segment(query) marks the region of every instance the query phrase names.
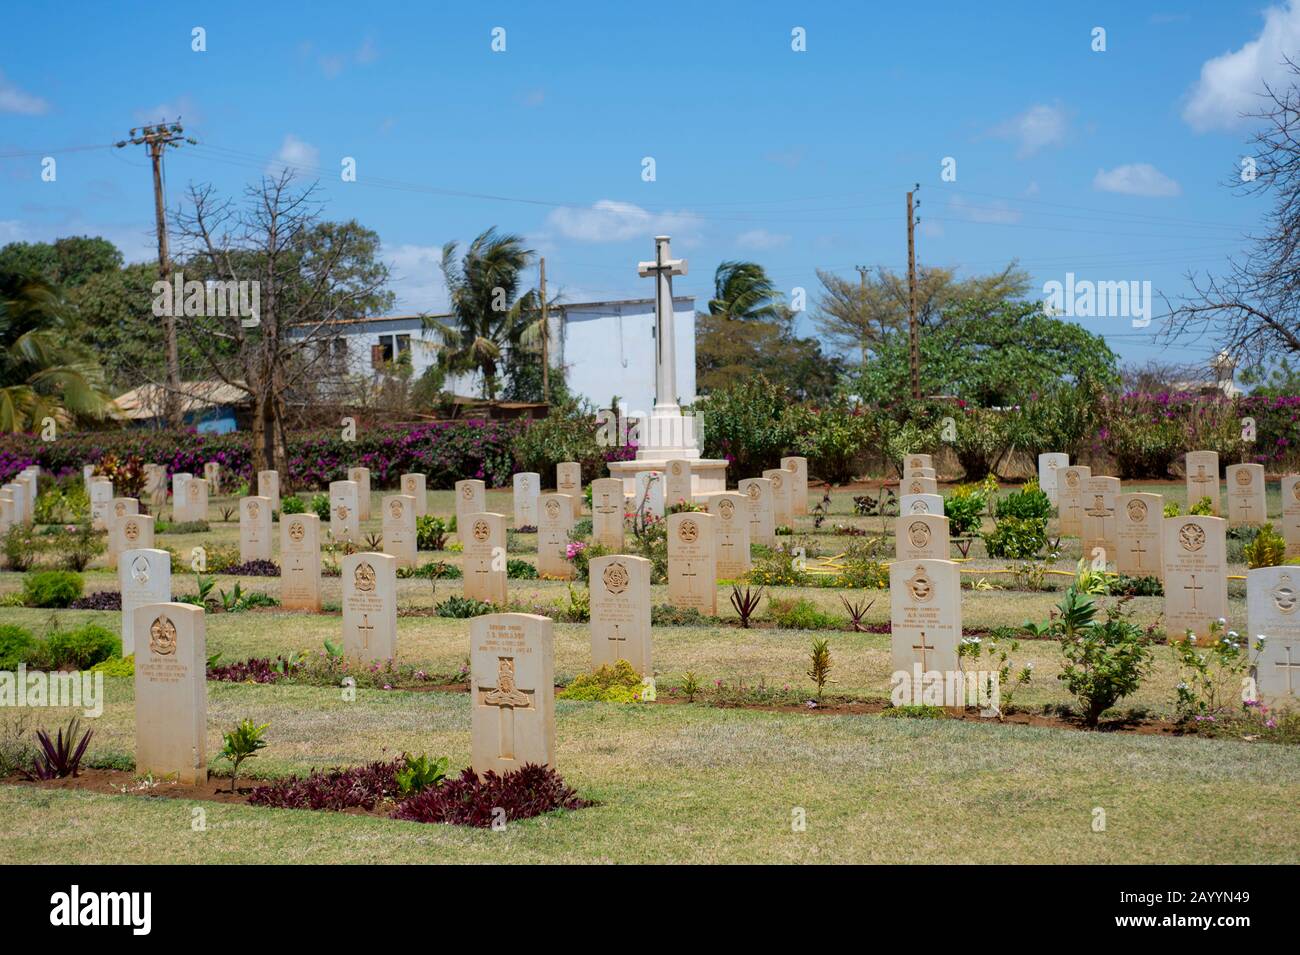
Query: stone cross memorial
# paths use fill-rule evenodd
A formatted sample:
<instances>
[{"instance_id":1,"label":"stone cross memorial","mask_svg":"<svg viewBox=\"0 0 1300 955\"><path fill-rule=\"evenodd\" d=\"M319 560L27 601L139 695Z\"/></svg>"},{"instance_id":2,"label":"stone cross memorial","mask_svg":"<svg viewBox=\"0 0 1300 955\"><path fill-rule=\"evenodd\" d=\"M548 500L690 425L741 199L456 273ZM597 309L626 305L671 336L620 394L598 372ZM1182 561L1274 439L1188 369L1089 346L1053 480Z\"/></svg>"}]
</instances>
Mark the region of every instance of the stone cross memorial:
<instances>
[{"instance_id":1,"label":"stone cross memorial","mask_svg":"<svg viewBox=\"0 0 1300 955\"><path fill-rule=\"evenodd\" d=\"M504 514L486 512L466 515L467 528L463 556L463 595L467 598L503 606L507 604L507 576L506 519Z\"/></svg>"},{"instance_id":2,"label":"stone cross memorial","mask_svg":"<svg viewBox=\"0 0 1300 955\"><path fill-rule=\"evenodd\" d=\"M401 475L399 485L401 494L414 498L415 515L417 519L426 516L428 505L426 475L422 473L414 472Z\"/></svg>"},{"instance_id":3,"label":"stone cross memorial","mask_svg":"<svg viewBox=\"0 0 1300 955\"><path fill-rule=\"evenodd\" d=\"M793 515L809 514L808 501L808 465L806 457L796 456L788 456L781 459L780 466L791 474L789 480Z\"/></svg>"},{"instance_id":4,"label":"stone cross memorial","mask_svg":"<svg viewBox=\"0 0 1300 955\"><path fill-rule=\"evenodd\" d=\"M895 519L896 560L950 560L949 519L942 514L903 514Z\"/></svg>"},{"instance_id":5,"label":"stone cross memorial","mask_svg":"<svg viewBox=\"0 0 1300 955\"><path fill-rule=\"evenodd\" d=\"M715 530L716 549L717 555L716 566L718 577L726 579L741 579L752 569L750 543L749 500L747 496L738 492L714 492L699 496L708 513L716 517Z\"/></svg>"},{"instance_id":6,"label":"stone cross memorial","mask_svg":"<svg viewBox=\"0 0 1300 955\"><path fill-rule=\"evenodd\" d=\"M624 497L623 482L616 478L602 478L592 481L592 535L594 543L616 553L623 549L625 540L624 511L625 502Z\"/></svg>"},{"instance_id":7,"label":"stone cross memorial","mask_svg":"<svg viewBox=\"0 0 1300 955\"><path fill-rule=\"evenodd\" d=\"M1164 563L1165 623L1167 639L1184 640L1190 630L1204 646L1207 640L1211 623L1228 616L1226 576L1226 521L1221 518L1196 516L1178 516L1164 519L1163 559Z\"/></svg>"},{"instance_id":8,"label":"stone cross memorial","mask_svg":"<svg viewBox=\"0 0 1300 955\"><path fill-rule=\"evenodd\" d=\"M717 587L715 526L717 519L710 514L699 512L683 512L670 515L667 520L668 599L672 606L680 608L693 608L708 616L717 616Z\"/></svg>"},{"instance_id":9,"label":"stone cross memorial","mask_svg":"<svg viewBox=\"0 0 1300 955\"><path fill-rule=\"evenodd\" d=\"M396 657L397 643L396 558L383 553L363 552L344 557L341 568L343 615L343 646L346 657L364 662L385 661Z\"/></svg>"},{"instance_id":10,"label":"stone cross memorial","mask_svg":"<svg viewBox=\"0 0 1300 955\"><path fill-rule=\"evenodd\" d=\"M1289 475L1282 478L1281 483L1282 511L1282 531L1286 544L1286 554L1287 558L1300 557L1300 475Z\"/></svg>"},{"instance_id":11,"label":"stone cross memorial","mask_svg":"<svg viewBox=\"0 0 1300 955\"><path fill-rule=\"evenodd\" d=\"M123 523L127 517L139 515L139 503L137 499L117 497L113 499L110 506L108 523L107 564L111 569L117 566L118 554L129 546L137 546L124 544ZM138 546L153 546L151 544Z\"/></svg>"},{"instance_id":12,"label":"stone cross memorial","mask_svg":"<svg viewBox=\"0 0 1300 955\"><path fill-rule=\"evenodd\" d=\"M124 657L135 653L135 627L134 616L136 609L147 604L166 603L171 601L171 560L168 551L155 549L150 544L138 549L123 551L120 557L118 572L122 613L121 632Z\"/></svg>"},{"instance_id":13,"label":"stone cross memorial","mask_svg":"<svg viewBox=\"0 0 1300 955\"><path fill-rule=\"evenodd\" d=\"M625 659L643 676L653 675L650 584L651 560L622 554L591 559L589 566L590 614L590 630L593 669Z\"/></svg>"},{"instance_id":14,"label":"stone cross memorial","mask_svg":"<svg viewBox=\"0 0 1300 955\"><path fill-rule=\"evenodd\" d=\"M1247 610L1252 659L1259 635L1265 637L1264 646L1256 661L1256 685L1258 697L1267 703L1293 705L1300 697L1300 567L1283 565L1249 570L1247 577Z\"/></svg>"},{"instance_id":15,"label":"stone cross memorial","mask_svg":"<svg viewBox=\"0 0 1300 955\"><path fill-rule=\"evenodd\" d=\"M490 770L502 775L531 764L555 767L554 660L553 624L550 618L530 614L501 613L476 616L470 621L471 767L480 775ZM560 502L571 507L567 496L559 495Z\"/></svg>"},{"instance_id":16,"label":"stone cross memorial","mask_svg":"<svg viewBox=\"0 0 1300 955\"><path fill-rule=\"evenodd\" d=\"M336 481L329 484L330 514L330 531L335 541L345 541L356 542L360 541L360 510L358 485L352 481Z\"/></svg>"},{"instance_id":17,"label":"stone cross memorial","mask_svg":"<svg viewBox=\"0 0 1300 955\"><path fill-rule=\"evenodd\" d=\"M939 673L944 680L950 674L959 672L958 653L962 624L959 565L952 560L896 560L890 568L891 652L893 670L907 675L914 693L919 696L926 674Z\"/></svg>"},{"instance_id":18,"label":"stone cross memorial","mask_svg":"<svg viewBox=\"0 0 1300 955\"><path fill-rule=\"evenodd\" d=\"M900 491L902 495L910 496L917 495L939 495L937 480L931 476L921 476L914 473L909 476L905 476L900 483Z\"/></svg>"},{"instance_id":19,"label":"stone cross memorial","mask_svg":"<svg viewBox=\"0 0 1300 955\"><path fill-rule=\"evenodd\" d=\"M486 512L486 486L482 480L472 479L466 479L455 483L454 490L458 535L464 540L461 522L463 515Z\"/></svg>"},{"instance_id":20,"label":"stone cross memorial","mask_svg":"<svg viewBox=\"0 0 1300 955\"><path fill-rule=\"evenodd\" d=\"M259 495L241 498L239 507L240 555L241 563L256 560L271 561L273 541L271 499Z\"/></svg>"},{"instance_id":21,"label":"stone cross memorial","mask_svg":"<svg viewBox=\"0 0 1300 955\"><path fill-rule=\"evenodd\" d=\"M750 543L775 548L776 540L775 530L776 524L771 482L765 478L751 478L738 481L738 491L747 498L748 521L750 526Z\"/></svg>"},{"instance_id":22,"label":"stone cross memorial","mask_svg":"<svg viewBox=\"0 0 1300 955\"><path fill-rule=\"evenodd\" d=\"M272 470L264 470L257 473L257 496L268 498L271 502L271 508L273 512L279 512L281 508L280 481L278 471Z\"/></svg>"},{"instance_id":23,"label":"stone cross memorial","mask_svg":"<svg viewBox=\"0 0 1300 955\"><path fill-rule=\"evenodd\" d=\"M1163 497L1157 494L1145 493L1124 493L1116 497L1116 551L1114 557L1117 572L1134 578L1151 577L1160 578L1163 572Z\"/></svg>"},{"instance_id":24,"label":"stone cross memorial","mask_svg":"<svg viewBox=\"0 0 1300 955\"><path fill-rule=\"evenodd\" d=\"M583 486L580 463L575 462L561 462L556 465L556 473L557 493L569 495L574 510L573 514L575 521L581 517L583 498Z\"/></svg>"},{"instance_id":25,"label":"stone cross memorial","mask_svg":"<svg viewBox=\"0 0 1300 955\"><path fill-rule=\"evenodd\" d=\"M1083 537L1083 518L1086 482L1091 479L1091 468L1086 466L1073 465L1058 471L1058 498L1059 532L1063 536Z\"/></svg>"},{"instance_id":26,"label":"stone cross memorial","mask_svg":"<svg viewBox=\"0 0 1300 955\"><path fill-rule=\"evenodd\" d=\"M1192 451L1185 454L1185 476L1187 492L1187 507L1188 511L1203 498L1208 498L1212 506L1212 514L1217 517L1220 513L1219 456L1215 451Z\"/></svg>"},{"instance_id":27,"label":"stone cross memorial","mask_svg":"<svg viewBox=\"0 0 1300 955\"><path fill-rule=\"evenodd\" d=\"M672 506L682 503L694 503L691 465L690 461L681 459L667 461L665 472L665 499L668 506Z\"/></svg>"},{"instance_id":28,"label":"stone cross memorial","mask_svg":"<svg viewBox=\"0 0 1300 955\"><path fill-rule=\"evenodd\" d=\"M944 498L939 494L922 493L920 494L905 494L900 497L899 508L900 516L911 516L925 514L944 515Z\"/></svg>"},{"instance_id":29,"label":"stone cross memorial","mask_svg":"<svg viewBox=\"0 0 1300 955\"><path fill-rule=\"evenodd\" d=\"M418 542L416 516L416 498L403 494L383 496L381 503L383 552L397 558L397 567L414 568L417 564Z\"/></svg>"},{"instance_id":30,"label":"stone cross memorial","mask_svg":"<svg viewBox=\"0 0 1300 955\"><path fill-rule=\"evenodd\" d=\"M774 520L777 526L793 527L793 518L792 503L790 492L789 472L782 468L763 470L761 477L769 481L771 486Z\"/></svg>"},{"instance_id":31,"label":"stone cross memorial","mask_svg":"<svg viewBox=\"0 0 1300 955\"><path fill-rule=\"evenodd\" d=\"M1068 454L1057 452L1039 453L1038 460L1038 481L1040 489L1047 495L1053 507L1059 505L1058 490L1058 473L1069 466L1069 458Z\"/></svg>"},{"instance_id":32,"label":"stone cross memorial","mask_svg":"<svg viewBox=\"0 0 1300 955\"><path fill-rule=\"evenodd\" d=\"M533 472L521 472L514 475L512 481L512 494L514 526L517 529L524 527L536 528L538 523L537 498L540 491L540 474Z\"/></svg>"},{"instance_id":33,"label":"stone cross memorial","mask_svg":"<svg viewBox=\"0 0 1300 955\"><path fill-rule=\"evenodd\" d=\"M204 609L192 605L166 602L146 604L136 608L134 615L135 670L134 679L136 748L134 769L137 774L176 778L183 784L195 785L207 779L207 757L206 630Z\"/></svg>"},{"instance_id":34,"label":"stone cross memorial","mask_svg":"<svg viewBox=\"0 0 1300 955\"><path fill-rule=\"evenodd\" d=\"M347 480L354 482L357 486L359 520L366 521L371 520L371 491L370 470L366 467L357 466L347 469Z\"/></svg>"},{"instance_id":35,"label":"stone cross memorial","mask_svg":"<svg viewBox=\"0 0 1300 955\"><path fill-rule=\"evenodd\" d=\"M94 530L108 530L111 517L111 509L113 498L113 485L110 480L97 478L92 480L90 492L91 522ZM22 520L26 520L26 490L25 485L22 489L22 497L19 505ZM16 504L21 498L15 497Z\"/></svg>"},{"instance_id":36,"label":"stone cross memorial","mask_svg":"<svg viewBox=\"0 0 1300 955\"><path fill-rule=\"evenodd\" d=\"M280 523L281 605L284 610L321 611L321 579L320 518L314 513L283 515Z\"/></svg>"},{"instance_id":37,"label":"stone cross memorial","mask_svg":"<svg viewBox=\"0 0 1300 955\"><path fill-rule=\"evenodd\" d=\"M155 548L155 518L150 515L142 515L135 511L130 511L115 522L114 530L110 534L110 540L113 541L112 552L114 556L111 566L117 566L122 554L129 550Z\"/></svg>"},{"instance_id":38,"label":"stone cross memorial","mask_svg":"<svg viewBox=\"0 0 1300 955\"><path fill-rule=\"evenodd\" d=\"M639 471L635 478L634 509L639 510L644 509L645 513L662 518L665 513L665 476L663 472L655 470Z\"/></svg>"},{"instance_id":39,"label":"stone cross memorial","mask_svg":"<svg viewBox=\"0 0 1300 955\"><path fill-rule=\"evenodd\" d=\"M1118 548L1116 532L1116 503L1122 485L1118 477L1094 476L1085 481L1082 502L1082 537L1083 557L1090 562L1098 561L1109 564L1115 561Z\"/></svg>"},{"instance_id":40,"label":"stone cross memorial","mask_svg":"<svg viewBox=\"0 0 1300 955\"><path fill-rule=\"evenodd\" d=\"M1262 525L1267 519L1264 466L1260 464L1250 463L1230 466L1226 469L1229 526Z\"/></svg>"},{"instance_id":41,"label":"stone cross memorial","mask_svg":"<svg viewBox=\"0 0 1300 955\"><path fill-rule=\"evenodd\" d=\"M573 506L567 495L555 493L539 494L539 519L537 537L537 567L539 574L560 579L570 579L573 575L573 566L566 558L569 534L574 525Z\"/></svg>"}]
</instances>

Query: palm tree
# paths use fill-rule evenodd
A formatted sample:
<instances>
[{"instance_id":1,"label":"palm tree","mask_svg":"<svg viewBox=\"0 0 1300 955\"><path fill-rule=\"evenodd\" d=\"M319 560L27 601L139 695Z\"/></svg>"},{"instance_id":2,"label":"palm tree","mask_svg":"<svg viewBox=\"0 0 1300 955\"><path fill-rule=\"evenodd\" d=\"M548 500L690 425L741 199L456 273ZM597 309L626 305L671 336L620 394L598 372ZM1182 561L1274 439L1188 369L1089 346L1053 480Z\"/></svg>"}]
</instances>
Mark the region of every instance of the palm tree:
<instances>
[{"instance_id":1,"label":"palm tree","mask_svg":"<svg viewBox=\"0 0 1300 955\"><path fill-rule=\"evenodd\" d=\"M72 311L58 286L38 277L14 273L0 273L0 404L0 431L14 433L35 430L45 417L51 417L64 426L85 419L101 419L116 409L105 388L103 370L84 346L77 344L78 333L72 320Z\"/></svg>"},{"instance_id":2,"label":"palm tree","mask_svg":"<svg viewBox=\"0 0 1300 955\"><path fill-rule=\"evenodd\" d=\"M513 347L530 347L540 335L540 321L534 317L537 310L533 293L518 297L520 275L531 263L534 253L524 248L522 238L512 234L498 234L493 226L476 237L458 262L456 242L448 242L443 249L441 265L448 290L455 327L449 327L427 316L424 322L443 339L442 362L449 372L476 370L482 374L484 397L495 399L500 382L499 374L504 352Z\"/></svg>"},{"instance_id":3,"label":"palm tree","mask_svg":"<svg viewBox=\"0 0 1300 955\"><path fill-rule=\"evenodd\" d=\"M724 319L769 321L780 318L783 314L780 303L781 296L761 265L753 262L725 261L719 264L715 273L715 294L709 305L710 314Z\"/></svg>"}]
</instances>

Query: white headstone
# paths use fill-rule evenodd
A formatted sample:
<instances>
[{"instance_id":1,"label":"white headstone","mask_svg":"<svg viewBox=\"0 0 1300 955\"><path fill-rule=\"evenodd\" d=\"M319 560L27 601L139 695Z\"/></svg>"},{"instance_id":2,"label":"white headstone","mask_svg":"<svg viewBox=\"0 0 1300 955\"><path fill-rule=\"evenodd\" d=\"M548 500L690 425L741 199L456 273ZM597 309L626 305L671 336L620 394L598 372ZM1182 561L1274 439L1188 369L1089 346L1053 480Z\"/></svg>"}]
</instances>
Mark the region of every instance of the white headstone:
<instances>
[{"instance_id":1,"label":"white headstone","mask_svg":"<svg viewBox=\"0 0 1300 955\"><path fill-rule=\"evenodd\" d=\"M521 472L514 475L512 481L513 516L515 528L529 527L536 528L538 523L537 498L540 491L540 474L533 472Z\"/></svg>"},{"instance_id":2,"label":"white headstone","mask_svg":"<svg viewBox=\"0 0 1300 955\"><path fill-rule=\"evenodd\" d=\"M471 722L471 765L475 773L482 774L490 770L502 775L531 764L555 767L554 668L554 643L552 622L549 618L528 614L501 613L475 616L470 623L472 717ZM561 502L571 507L567 494L559 496Z\"/></svg>"},{"instance_id":3,"label":"white headstone","mask_svg":"<svg viewBox=\"0 0 1300 955\"><path fill-rule=\"evenodd\" d=\"M384 496L381 501L382 519L383 552L396 557L398 567L415 567L417 563L418 545L415 498L404 494Z\"/></svg>"},{"instance_id":4,"label":"white headstone","mask_svg":"<svg viewBox=\"0 0 1300 955\"><path fill-rule=\"evenodd\" d=\"M1300 696L1300 567L1286 565L1249 570L1247 579L1248 634L1252 655L1259 637L1265 637L1264 646L1256 662L1256 680L1258 695L1262 700L1292 705Z\"/></svg>"},{"instance_id":5,"label":"white headstone","mask_svg":"<svg viewBox=\"0 0 1300 955\"><path fill-rule=\"evenodd\" d=\"M415 498L415 514L416 518L427 516L427 509L428 503L426 474L417 472L402 474L400 481L400 488L403 495Z\"/></svg>"},{"instance_id":6,"label":"white headstone","mask_svg":"<svg viewBox=\"0 0 1300 955\"><path fill-rule=\"evenodd\" d=\"M272 501L268 498L259 495L241 498L239 510L240 540L240 563L257 560L271 561L272 557Z\"/></svg>"},{"instance_id":7,"label":"white headstone","mask_svg":"<svg viewBox=\"0 0 1300 955\"><path fill-rule=\"evenodd\" d=\"M621 551L624 546L624 512L625 500L622 480L616 478L603 478L592 481L592 537L594 543L615 552Z\"/></svg>"},{"instance_id":8,"label":"white headstone","mask_svg":"<svg viewBox=\"0 0 1300 955\"><path fill-rule=\"evenodd\" d=\"M396 657L397 644L396 613L396 558L382 553L362 552L344 557L341 569L343 588L343 647L346 656L366 662L385 661Z\"/></svg>"},{"instance_id":9,"label":"white headstone","mask_svg":"<svg viewBox=\"0 0 1300 955\"><path fill-rule=\"evenodd\" d=\"M371 495L370 472L369 468L357 466L347 469L348 481L356 482L357 488L359 511L359 520L366 521L371 520Z\"/></svg>"},{"instance_id":10,"label":"white headstone","mask_svg":"<svg viewBox=\"0 0 1300 955\"><path fill-rule=\"evenodd\" d=\"M652 653L650 582L652 562L648 559L620 554L591 559L589 564L590 620L592 663L594 668L624 660L645 677L653 674Z\"/></svg>"},{"instance_id":11,"label":"white headstone","mask_svg":"<svg viewBox=\"0 0 1300 955\"><path fill-rule=\"evenodd\" d=\"M280 523L281 605L283 609L319 612L321 608L321 576L320 521L318 515L311 513L283 515Z\"/></svg>"},{"instance_id":12,"label":"white headstone","mask_svg":"<svg viewBox=\"0 0 1300 955\"><path fill-rule=\"evenodd\" d=\"M359 490L357 484L351 481L336 481L330 483L329 489L330 505L330 531L336 541L349 541L356 542L360 540L360 532L359 523L360 519Z\"/></svg>"},{"instance_id":13,"label":"white headstone","mask_svg":"<svg viewBox=\"0 0 1300 955\"><path fill-rule=\"evenodd\" d=\"M197 784L207 779L206 644L205 614L202 608L181 603L153 603L137 607L134 614L135 656L135 720L136 742L135 772L142 775L175 776L184 784Z\"/></svg>"},{"instance_id":14,"label":"white headstone","mask_svg":"<svg viewBox=\"0 0 1300 955\"><path fill-rule=\"evenodd\" d=\"M257 496L268 498L271 502L272 511L278 513L281 509L280 481L278 471L274 470L257 471L256 481L257 487Z\"/></svg>"},{"instance_id":15,"label":"white headstone","mask_svg":"<svg viewBox=\"0 0 1300 955\"><path fill-rule=\"evenodd\" d=\"M171 587L171 561L169 552L148 547L124 551L120 556L118 572L122 612L122 629L123 657L135 653L135 610L144 605L170 602L172 598Z\"/></svg>"},{"instance_id":16,"label":"white headstone","mask_svg":"<svg viewBox=\"0 0 1300 955\"><path fill-rule=\"evenodd\" d=\"M750 527L750 543L774 548L776 541L775 528L776 524L773 498L770 479L762 478L741 479L738 483L738 491L746 497L748 504L748 516Z\"/></svg>"},{"instance_id":17,"label":"white headstone","mask_svg":"<svg viewBox=\"0 0 1300 955\"><path fill-rule=\"evenodd\" d=\"M923 514L944 515L944 498L938 494L922 493L920 494L905 494L900 497L900 516L909 516Z\"/></svg>"},{"instance_id":18,"label":"white headstone","mask_svg":"<svg viewBox=\"0 0 1300 955\"><path fill-rule=\"evenodd\" d=\"M1069 455L1061 452L1050 452L1038 454L1038 481L1040 489L1047 495L1053 506L1057 506L1059 502L1058 495L1058 472L1069 466Z\"/></svg>"}]
</instances>

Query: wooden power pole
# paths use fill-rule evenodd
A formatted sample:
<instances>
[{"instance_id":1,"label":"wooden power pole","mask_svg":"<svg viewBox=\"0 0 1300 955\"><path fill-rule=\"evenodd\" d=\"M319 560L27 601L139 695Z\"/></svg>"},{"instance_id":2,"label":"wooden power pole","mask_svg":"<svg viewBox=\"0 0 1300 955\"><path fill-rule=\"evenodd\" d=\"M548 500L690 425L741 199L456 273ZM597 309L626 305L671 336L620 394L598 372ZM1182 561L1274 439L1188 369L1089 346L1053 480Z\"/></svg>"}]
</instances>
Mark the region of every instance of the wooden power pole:
<instances>
[{"instance_id":1,"label":"wooden power pole","mask_svg":"<svg viewBox=\"0 0 1300 955\"><path fill-rule=\"evenodd\" d=\"M542 372L543 396L544 402L549 403L549 332L545 257L540 257L541 328L542 340L541 348Z\"/></svg>"},{"instance_id":2,"label":"wooden power pole","mask_svg":"<svg viewBox=\"0 0 1300 955\"><path fill-rule=\"evenodd\" d=\"M163 154L167 147L177 148L184 142L197 143L183 136L183 128L179 120L174 123L163 122L131 129L129 139L115 143L120 148L129 145L146 145L152 164L160 281L171 283L171 271L165 213L164 182L162 166ZM167 381L164 398L165 416L169 427L178 428L183 424L180 371L174 307L162 316L165 337Z\"/></svg>"},{"instance_id":3,"label":"wooden power pole","mask_svg":"<svg viewBox=\"0 0 1300 955\"><path fill-rule=\"evenodd\" d=\"M916 306L915 240L914 235L916 220L914 214L914 192L920 188L919 182L912 191L906 193L907 219L909 322L909 362L912 398L917 399L921 398L920 377L919 334Z\"/></svg>"}]
</instances>

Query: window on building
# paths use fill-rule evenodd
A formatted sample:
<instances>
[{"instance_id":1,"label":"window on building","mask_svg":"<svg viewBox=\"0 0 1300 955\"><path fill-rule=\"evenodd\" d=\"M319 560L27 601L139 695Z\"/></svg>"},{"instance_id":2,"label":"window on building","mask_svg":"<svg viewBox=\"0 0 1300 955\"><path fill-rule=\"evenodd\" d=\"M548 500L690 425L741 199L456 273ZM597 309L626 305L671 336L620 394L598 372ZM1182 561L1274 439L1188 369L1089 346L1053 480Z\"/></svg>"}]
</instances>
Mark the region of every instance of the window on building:
<instances>
[{"instance_id":1,"label":"window on building","mask_svg":"<svg viewBox=\"0 0 1300 955\"><path fill-rule=\"evenodd\" d=\"M378 339L378 345L372 347L372 363L376 368L385 363L391 363L410 350L410 334L397 334L395 335L380 335Z\"/></svg>"}]
</instances>

